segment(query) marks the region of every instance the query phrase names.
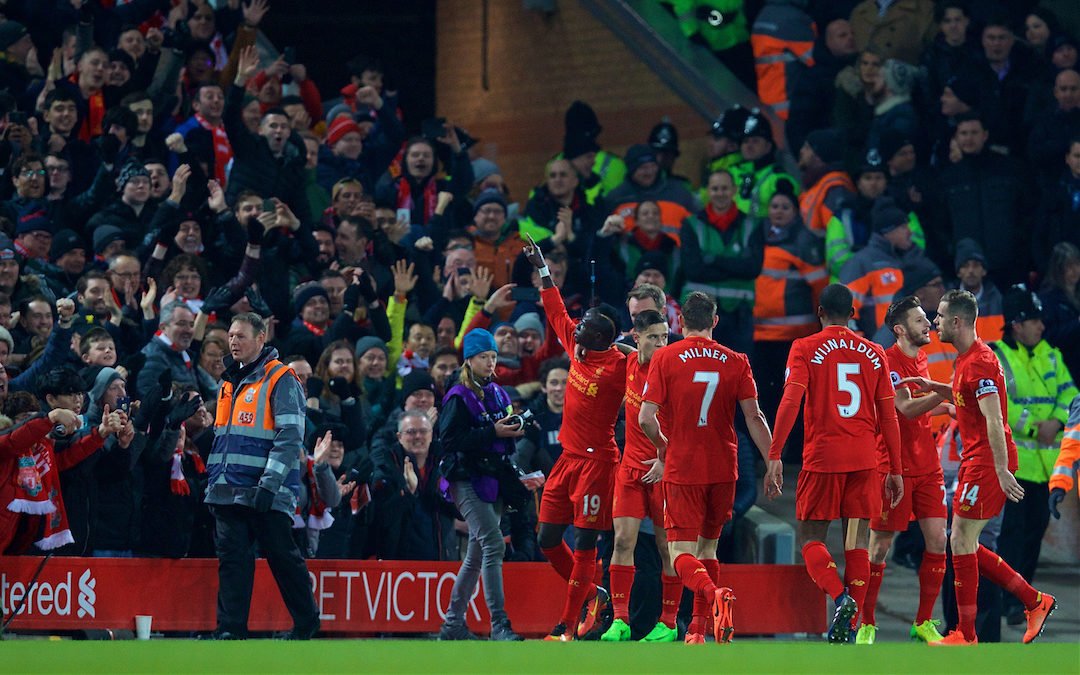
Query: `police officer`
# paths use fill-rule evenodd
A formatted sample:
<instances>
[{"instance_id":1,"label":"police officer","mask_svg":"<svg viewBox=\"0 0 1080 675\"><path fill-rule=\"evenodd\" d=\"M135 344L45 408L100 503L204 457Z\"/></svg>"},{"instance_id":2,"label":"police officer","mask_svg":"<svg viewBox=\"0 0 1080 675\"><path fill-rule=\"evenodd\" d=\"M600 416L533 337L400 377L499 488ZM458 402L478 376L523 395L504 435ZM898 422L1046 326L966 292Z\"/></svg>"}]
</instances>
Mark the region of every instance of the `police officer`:
<instances>
[{"instance_id":1,"label":"police officer","mask_svg":"<svg viewBox=\"0 0 1080 675\"><path fill-rule=\"evenodd\" d=\"M266 345L266 323L258 314L246 313L234 317L228 335L229 348L216 408L215 435L207 465L208 481L206 500L216 520L215 542L219 563L219 585L217 605L217 627L210 639L245 639L255 570L254 547L256 541L264 553L294 625L285 639L309 640L319 629L318 611L311 590L307 567L290 533L300 487L299 465L304 424L304 399L300 383L292 369L278 360L277 350Z\"/></svg>"},{"instance_id":2,"label":"police officer","mask_svg":"<svg viewBox=\"0 0 1080 675\"><path fill-rule=\"evenodd\" d=\"M763 218L767 216L769 200L776 193L779 184L786 182L792 191L797 195L800 182L783 172L777 161L771 126L762 112L756 108L746 117L739 149L744 161L731 168L736 188L735 202L741 212L748 214L752 218Z\"/></svg>"},{"instance_id":3,"label":"police officer","mask_svg":"<svg viewBox=\"0 0 1080 675\"><path fill-rule=\"evenodd\" d=\"M1048 485L1059 450L1071 403L1078 393L1060 351L1043 339L1042 307L1039 298L1021 283L1009 289L1003 300L1004 338L991 344L1004 370L1008 399L1008 420L1018 452L1018 469L1014 474L1025 492L1025 498L1018 503L1006 502L997 550L1002 558L1028 581L1032 581L1039 558L1041 541L1049 520ZM1006 619L1010 625L1022 624L1025 619L1022 605L1010 594L1004 594Z\"/></svg>"}]
</instances>

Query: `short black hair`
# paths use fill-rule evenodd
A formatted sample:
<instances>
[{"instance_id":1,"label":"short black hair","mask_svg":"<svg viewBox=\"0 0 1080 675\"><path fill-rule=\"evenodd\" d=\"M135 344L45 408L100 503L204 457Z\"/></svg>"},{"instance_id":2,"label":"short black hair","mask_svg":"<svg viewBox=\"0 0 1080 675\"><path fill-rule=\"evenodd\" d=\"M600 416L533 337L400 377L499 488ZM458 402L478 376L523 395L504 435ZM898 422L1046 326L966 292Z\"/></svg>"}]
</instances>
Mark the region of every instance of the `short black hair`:
<instances>
[{"instance_id":1,"label":"short black hair","mask_svg":"<svg viewBox=\"0 0 1080 675\"><path fill-rule=\"evenodd\" d=\"M654 325L667 323L666 317L656 310L647 309L640 312L633 317L633 329L639 332L643 331Z\"/></svg>"},{"instance_id":2,"label":"short black hair","mask_svg":"<svg viewBox=\"0 0 1080 675\"><path fill-rule=\"evenodd\" d=\"M52 104L59 101L77 103L75 95L71 90L65 87L58 87L60 88L55 88L47 94L44 103L44 110L48 110Z\"/></svg>"},{"instance_id":3,"label":"short black hair","mask_svg":"<svg viewBox=\"0 0 1080 675\"><path fill-rule=\"evenodd\" d=\"M978 121L985 131L987 129L987 125L983 116L976 110L973 109L959 114L954 117L957 129L962 122Z\"/></svg>"},{"instance_id":4,"label":"short black hair","mask_svg":"<svg viewBox=\"0 0 1080 675\"><path fill-rule=\"evenodd\" d=\"M260 117L260 121L271 115L280 115L285 117L291 120L291 118L288 114L282 107L278 106L274 106L264 111Z\"/></svg>"},{"instance_id":5,"label":"short black hair","mask_svg":"<svg viewBox=\"0 0 1080 675\"><path fill-rule=\"evenodd\" d=\"M945 19L945 12L949 9L959 9L966 17L970 17L970 9L967 0L944 0L946 1L936 3L934 10L934 22L939 24Z\"/></svg>"},{"instance_id":6,"label":"short black hair","mask_svg":"<svg viewBox=\"0 0 1080 675\"><path fill-rule=\"evenodd\" d=\"M885 325L891 329L903 323L908 313L913 310L922 306L921 300L916 295L910 295L892 302L887 311L885 318Z\"/></svg>"},{"instance_id":7,"label":"short black hair","mask_svg":"<svg viewBox=\"0 0 1080 675\"><path fill-rule=\"evenodd\" d=\"M971 292L961 289L954 289L947 292L942 299L948 305L948 313L952 316L958 317L965 323L969 325L974 325L978 315L978 306L976 298Z\"/></svg>"},{"instance_id":8,"label":"short black hair","mask_svg":"<svg viewBox=\"0 0 1080 675\"><path fill-rule=\"evenodd\" d=\"M561 369L569 371L571 366L569 357L564 354L546 359L540 365L538 375L538 379L541 384L546 383L547 378L552 370Z\"/></svg>"},{"instance_id":9,"label":"short black hair","mask_svg":"<svg viewBox=\"0 0 1080 675\"><path fill-rule=\"evenodd\" d=\"M834 283L827 286L820 294L819 305L827 317L833 319L846 319L851 316L853 308L853 294L847 286L838 283Z\"/></svg>"},{"instance_id":10,"label":"short black hair","mask_svg":"<svg viewBox=\"0 0 1080 675\"><path fill-rule=\"evenodd\" d=\"M41 375L37 380L37 394L43 402L46 396L50 395L57 396L86 392L86 386L78 371L67 365L61 365Z\"/></svg>"}]
</instances>

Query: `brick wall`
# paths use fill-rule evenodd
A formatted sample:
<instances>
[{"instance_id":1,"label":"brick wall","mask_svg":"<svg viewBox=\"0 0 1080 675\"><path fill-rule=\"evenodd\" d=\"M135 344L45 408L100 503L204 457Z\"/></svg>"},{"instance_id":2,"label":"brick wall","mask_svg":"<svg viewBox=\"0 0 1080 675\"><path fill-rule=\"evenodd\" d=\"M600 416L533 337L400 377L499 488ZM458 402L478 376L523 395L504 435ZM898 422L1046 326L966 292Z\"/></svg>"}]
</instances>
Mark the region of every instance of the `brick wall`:
<instances>
[{"instance_id":1,"label":"brick wall","mask_svg":"<svg viewBox=\"0 0 1080 675\"><path fill-rule=\"evenodd\" d=\"M446 117L480 139L480 154L498 163L515 199L523 204L530 188L542 182L546 159L561 151L565 110L574 99L584 100L594 108L604 129L598 140L605 149L622 154L633 142L644 142L652 126L668 115L679 131L681 155L675 170L697 182L704 155L708 124L674 94L612 34L575 0L558 0L559 11L550 16L523 9L520 0L489 0L487 65L488 89L482 87L482 4L480 0L439 0L437 8L436 93L438 115Z\"/></svg>"}]
</instances>

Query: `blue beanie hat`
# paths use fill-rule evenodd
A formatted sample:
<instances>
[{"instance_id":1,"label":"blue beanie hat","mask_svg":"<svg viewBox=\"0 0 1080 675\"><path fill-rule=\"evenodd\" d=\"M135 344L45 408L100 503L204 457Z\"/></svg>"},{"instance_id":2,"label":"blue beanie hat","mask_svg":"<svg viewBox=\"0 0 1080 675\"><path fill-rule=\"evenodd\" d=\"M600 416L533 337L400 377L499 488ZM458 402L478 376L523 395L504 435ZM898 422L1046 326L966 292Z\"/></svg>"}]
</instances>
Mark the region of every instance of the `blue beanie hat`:
<instances>
[{"instance_id":1,"label":"blue beanie hat","mask_svg":"<svg viewBox=\"0 0 1080 675\"><path fill-rule=\"evenodd\" d=\"M464 358L468 359L477 354L487 351L497 351L497 349L493 335L485 329L481 328L477 328L470 331L464 336L463 347Z\"/></svg>"}]
</instances>

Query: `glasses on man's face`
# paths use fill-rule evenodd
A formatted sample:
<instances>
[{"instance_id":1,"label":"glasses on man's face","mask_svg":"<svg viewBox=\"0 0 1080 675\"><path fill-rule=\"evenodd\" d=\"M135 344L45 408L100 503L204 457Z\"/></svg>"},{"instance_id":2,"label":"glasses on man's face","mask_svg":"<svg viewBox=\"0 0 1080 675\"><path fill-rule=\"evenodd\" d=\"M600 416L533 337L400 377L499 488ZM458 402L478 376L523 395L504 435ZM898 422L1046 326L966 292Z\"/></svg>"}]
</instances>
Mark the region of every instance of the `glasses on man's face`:
<instances>
[{"instance_id":1,"label":"glasses on man's face","mask_svg":"<svg viewBox=\"0 0 1080 675\"><path fill-rule=\"evenodd\" d=\"M21 177L28 179L31 179L35 177L43 177L46 175L46 171L43 168L38 170L27 170L21 173Z\"/></svg>"},{"instance_id":2,"label":"glasses on man's face","mask_svg":"<svg viewBox=\"0 0 1080 675\"><path fill-rule=\"evenodd\" d=\"M414 428L412 429L404 429L401 433L408 436L417 436L430 434L431 430L421 428L419 429Z\"/></svg>"}]
</instances>

